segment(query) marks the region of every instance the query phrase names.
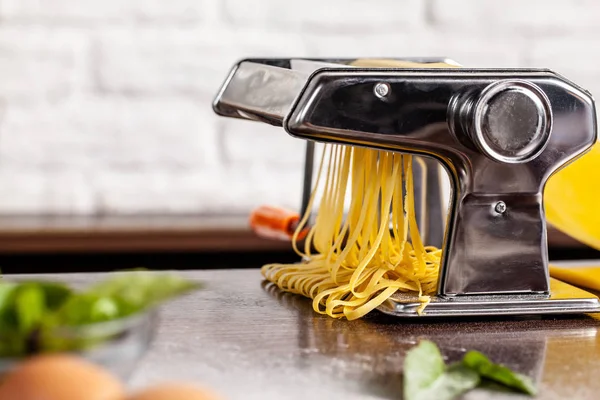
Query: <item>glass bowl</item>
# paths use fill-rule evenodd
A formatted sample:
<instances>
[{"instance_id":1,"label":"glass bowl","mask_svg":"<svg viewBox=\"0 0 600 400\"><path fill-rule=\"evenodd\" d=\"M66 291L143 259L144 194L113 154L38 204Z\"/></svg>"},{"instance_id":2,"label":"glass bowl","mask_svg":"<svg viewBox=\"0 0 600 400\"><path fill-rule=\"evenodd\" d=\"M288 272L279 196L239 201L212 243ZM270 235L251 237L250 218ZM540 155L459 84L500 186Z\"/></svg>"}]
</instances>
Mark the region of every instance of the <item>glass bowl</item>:
<instances>
[{"instance_id":1,"label":"glass bowl","mask_svg":"<svg viewBox=\"0 0 600 400\"><path fill-rule=\"evenodd\" d=\"M121 380L128 380L140 359L145 355L154 337L158 321L158 309L152 309L125 318L104 322L78 326L64 326L53 329L48 335L48 339L44 343L51 346L51 351L71 353L84 358L110 371ZM0 358L0 375L9 371L23 361L24 357Z\"/></svg>"}]
</instances>

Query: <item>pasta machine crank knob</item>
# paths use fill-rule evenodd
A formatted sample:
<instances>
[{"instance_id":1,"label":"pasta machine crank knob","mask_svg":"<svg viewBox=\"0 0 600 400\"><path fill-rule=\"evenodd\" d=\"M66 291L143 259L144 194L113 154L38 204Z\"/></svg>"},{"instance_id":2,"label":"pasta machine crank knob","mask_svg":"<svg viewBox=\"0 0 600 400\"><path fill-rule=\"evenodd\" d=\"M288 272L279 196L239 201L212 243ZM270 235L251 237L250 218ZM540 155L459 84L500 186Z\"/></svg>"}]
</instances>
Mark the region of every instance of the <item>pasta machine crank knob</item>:
<instances>
[{"instance_id":1,"label":"pasta machine crank knob","mask_svg":"<svg viewBox=\"0 0 600 400\"><path fill-rule=\"evenodd\" d=\"M552 113L549 99L537 85L523 80L501 80L490 84L477 95L461 103L461 124L463 130L482 154L495 161L513 164L529 162L541 154L544 150L549 141L552 128Z\"/></svg>"}]
</instances>

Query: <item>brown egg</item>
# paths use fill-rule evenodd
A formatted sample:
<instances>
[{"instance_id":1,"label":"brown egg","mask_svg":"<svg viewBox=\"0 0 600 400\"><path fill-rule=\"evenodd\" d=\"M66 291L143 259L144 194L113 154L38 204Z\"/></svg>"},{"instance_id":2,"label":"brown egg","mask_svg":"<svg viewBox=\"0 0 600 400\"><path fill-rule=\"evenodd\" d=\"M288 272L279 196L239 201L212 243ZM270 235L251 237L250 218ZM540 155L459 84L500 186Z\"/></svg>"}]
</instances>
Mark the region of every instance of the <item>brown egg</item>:
<instances>
[{"instance_id":1,"label":"brown egg","mask_svg":"<svg viewBox=\"0 0 600 400\"><path fill-rule=\"evenodd\" d=\"M124 396L124 389L120 381L107 371L94 364L76 356L58 354L35 356L25 361L15 369L4 376L0 384L0 399L13 400L118 400Z\"/></svg>"},{"instance_id":2,"label":"brown egg","mask_svg":"<svg viewBox=\"0 0 600 400\"><path fill-rule=\"evenodd\" d=\"M222 400L224 399L215 393L204 388L185 383L170 382L172 383L164 383L145 389L126 398L126 400Z\"/></svg>"}]
</instances>

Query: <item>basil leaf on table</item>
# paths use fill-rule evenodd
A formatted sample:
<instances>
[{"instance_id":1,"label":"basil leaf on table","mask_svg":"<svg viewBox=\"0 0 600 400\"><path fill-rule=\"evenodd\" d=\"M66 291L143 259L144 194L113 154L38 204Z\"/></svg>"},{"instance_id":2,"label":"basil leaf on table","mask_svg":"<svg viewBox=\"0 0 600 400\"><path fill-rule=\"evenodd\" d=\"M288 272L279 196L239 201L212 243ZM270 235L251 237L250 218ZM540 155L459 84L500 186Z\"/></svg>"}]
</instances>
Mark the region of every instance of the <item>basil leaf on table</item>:
<instances>
[{"instance_id":1,"label":"basil leaf on table","mask_svg":"<svg viewBox=\"0 0 600 400\"><path fill-rule=\"evenodd\" d=\"M506 367L492 362L482 353L475 351L470 351L465 354L462 361L447 367L436 344L426 340L421 342L407 353L404 363L404 400L452 400L468 391L477 387L482 383L482 378L511 389L516 389L531 395L535 395L537 390L529 378L512 371Z\"/></svg>"},{"instance_id":2,"label":"basil leaf on table","mask_svg":"<svg viewBox=\"0 0 600 400\"><path fill-rule=\"evenodd\" d=\"M406 400L452 400L470 390L475 388L480 382L480 377L476 372L469 368L461 365L452 365L445 371L434 381L427 387L416 392L410 397L405 397Z\"/></svg>"},{"instance_id":3,"label":"basil leaf on table","mask_svg":"<svg viewBox=\"0 0 600 400\"><path fill-rule=\"evenodd\" d=\"M409 400L417 398L418 393L430 387L444 372L445 368L445 364L438 348L433 342L427 341L421 341L418 345L409 351L406 356L404 362L404 396L405 400Z\"/></svg>"},{"instance_id":4,"label":"basil leaf on table","mask_svg":"<svg viewBox=\"0 0 600 400\"><path fill-rule=\"evenodd\" d=\"M518 390L531 395L536 395L537 391L531 380L527 377L518 373L512 371L508 368L502 365L493 363L483 354L477 351L468 351L463 358L463 365L470 368L475 371L481 376L485 378L502 384L510 388Z\"/></svg>"},{"instance_id":5,"label":"basil leaf on table","mask_svg":"<svg viewBox=\"0 0 600 400\"><path fill-rule=\"evenodd\" d=\"M479 375L472 370L461 365L453 366L447 369L438 347L431 341L422 341L407 353L404 364L404 400L428 400L432 399L443 400L452 400L457 396L477 386L480 381Z\"/></svg>"}]
</instances>

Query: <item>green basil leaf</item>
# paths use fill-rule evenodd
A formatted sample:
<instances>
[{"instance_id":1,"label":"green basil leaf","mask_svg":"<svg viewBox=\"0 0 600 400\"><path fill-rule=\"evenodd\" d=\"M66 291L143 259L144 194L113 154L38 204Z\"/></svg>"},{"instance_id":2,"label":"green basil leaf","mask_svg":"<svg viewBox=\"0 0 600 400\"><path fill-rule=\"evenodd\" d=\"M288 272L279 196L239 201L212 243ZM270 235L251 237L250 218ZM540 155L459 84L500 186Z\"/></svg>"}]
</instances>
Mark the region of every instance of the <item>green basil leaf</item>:
<instances>
[{"instance_id":1,"label":"green basil leaf","mask_svg":"<svg viewBox=\"0 0 600 400\"><path fill-rule=\"evenodd\" d=\"M12 282L0 280L0 356L7 357L20 356L31 353L50 351L77 351L90 348L110 338L102 332L92 337L64 337L58 334L60 327L85 325L116 320L143 311L160 303L200 287L201 285L173 274L139 271L114 275L81 292L74 292L67 286L59 283L38 281Z\"/></svg>"},{"instance_id":2,"label":"green basil leaf","mask_svg":"<svg viewBox=\"0 0 600 400\"><path fill-rule=\"evenodd\" d=\"M95 285L89 289L89 293L113 298L119 305L120 316L126 316L134 313L154 306L160 303L193 290L198 289L201 285L174 274L162 273L153 273L142 271L137 271L117 275Z\"/></svg>"},{"instance_id":3,"label":"green basil leaf","mask_svg":"<svg viewBox=\"0 0 600 400\"><path fill-rule=\"evenodd\" d=\"M34 283L40 287L44 294L45 298L46 305L49 310L56 310L73 294L73 290L71 288L64 284L56 282L28 282L30 283Z\"/></svg>"},{"instance_id":4,"label":"green basil leaf","mask_svg":"<svg viewBox=\"0 0 600 400\"><path fill-rule=\"evenodd\" d=\"M476 372L469 368L462 365L452 365L427 387L422 389L414 394L411 398L413 400L452 400L470 390L475 388L480 382L480 377Z\"/></svg>"},{"instance_id":5,"label":"green basil leaf","mask_svg":"<svg viewBox=\"0 0 600 400\"><path fill-rule=\"evenodd\" d=\"M120 314L117 302L109 296L103 296L93 293L82 293L71 296L52 318L54 321L49 322L49 325L61 325L70 326L90 324L108 321L119 318Z\"/></svg>"},{"instance_id":6,"label":"green basil leaf","mask_svg":"<svg viewBox=\"0 0 600 400\"><path fill-rule=\"evenodd\" d=\"M445 371L445 364L441 354L436 344L430 341L424 340L407 352L404 362L404 396L405 400L421 399L420 393L428 389Z\"/></svg>"},{"instance_id":7,"label":"green basil leaf","mask_svg":"<svg viewBox=\"0 0 600 400\"><path fill-rule=\"evenodd\" d=\"M92 286L87 290L73 296L57 311L57 323L65 325L82 325L118 319L135 314L178 295L183 294L200 286L199 285L176 275L141 272L135 272L119 274Z\"/></svg>"},{"instance_id":8,"label":"green basil leaf","mask_svg":"<svg viewBox=\"0 0 600 400\"><path fill-rule=\"evenodd\" d=\"M14 301L14 310L19 332L25 335L29 334L39 326L44 317L46 310L46 302L45 295L41 287L36 284L30 284L28 283L20 286L17 290Z\"/></svg>"},{"instance_id":9,"label":"green basil leaf","mask_svg":"<svg viewBox=\"0 0 600 400\"><path fill-rule=\"evenodd\" d=\"M9 315L10 311L14 308L14 296L18 285L14 283L10 282L0 282L0 335L4 332L9 331L15 328L15 324Z\"/></svg>"},{"instance_id":10,"label":"green basil leaf","mask_svg":"<svg viewBox=\"0 0 600 400\"><path fill-rule=\"evenodd\" d=\"M485 378L504 385L510 388L532 395L536 395L537 389L528 377L512 371L508 368L502 365L493 363L483 354L477 351L468 351L463 358L463 365L470 368L481 376Z\"/></svg>"},{"instance_id":11,"label":"green basil leaf","mask_svg":"<svg viewBox=\"0 0 600 400\"><path fill-rule=\"evenodd\" d=\"M3 281L5 282L0 282L0 312L4 310L10 306L11 296L14 292L18 285L16 283Z\"/></svg>"},{"instance_id":12,"label":"green basil leaf","mask_svg":"<svg viewBox=\"0 0 600 400\"><path fill-rule=\"evenodd\" d=\"M22 332L26 332L35 328L40 323L46 313L56 309L69 297L72 292L67 286L59 283L48 282L26 281L17 283L7 281L0 283L0 332L7 331L18 330Z\"/></svg>"}]
</instances>

